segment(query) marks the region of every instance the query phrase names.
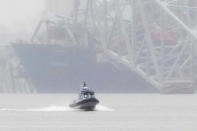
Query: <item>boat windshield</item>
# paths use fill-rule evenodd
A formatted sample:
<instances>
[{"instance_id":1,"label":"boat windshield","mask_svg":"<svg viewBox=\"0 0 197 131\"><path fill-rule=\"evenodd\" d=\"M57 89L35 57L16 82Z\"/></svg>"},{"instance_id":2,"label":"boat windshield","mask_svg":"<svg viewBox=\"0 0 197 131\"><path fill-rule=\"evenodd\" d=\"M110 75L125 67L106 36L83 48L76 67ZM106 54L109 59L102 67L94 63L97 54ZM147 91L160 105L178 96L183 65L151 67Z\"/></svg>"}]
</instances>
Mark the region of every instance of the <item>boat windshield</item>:
<instances>
[{"instance_id":1,"label":"boat windshield","mask_svg":"<svg viewBox=\"0 0 197 131\"><path fill-rule=\"evenodd\" d=\"M95 97L94 94L96 94L92 91L87 91L89 92L84 92L80 93L80 94L79 98L82 99L94 98Z\"/></svg>"}]
</instances>

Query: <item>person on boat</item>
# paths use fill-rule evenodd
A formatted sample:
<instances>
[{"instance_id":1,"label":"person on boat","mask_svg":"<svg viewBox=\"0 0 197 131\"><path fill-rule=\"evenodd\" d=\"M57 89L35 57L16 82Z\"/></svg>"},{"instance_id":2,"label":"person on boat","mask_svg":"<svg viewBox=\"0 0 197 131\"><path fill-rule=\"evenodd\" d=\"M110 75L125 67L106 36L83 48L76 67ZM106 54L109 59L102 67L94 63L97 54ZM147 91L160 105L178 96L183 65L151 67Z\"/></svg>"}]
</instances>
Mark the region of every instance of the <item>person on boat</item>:
<instances>
[{"instance_id":1,"label":"person on boat","mask_svg":"<svg viewBox=\"0 0 197 131\"><path fill-rule=\"evenodd\" d=\"M83 82L83 84L81 88L80 93L81 95L79 96L83 96L82 95L86 97L87 95L88 90L89 92L89 88L87 86L86 82Z\"/></svg>"},{"instance_id":2,"label":"person on boat","mask_svg":"<svg viewBox=\"0 0 197 131\"><path fill-rule=\"evenodd\" d=\"M83 93L87 92L89 90L87 86L86 82L83 82L83 87L82 85L81 92Z\"/></svg>"}]
</instances>

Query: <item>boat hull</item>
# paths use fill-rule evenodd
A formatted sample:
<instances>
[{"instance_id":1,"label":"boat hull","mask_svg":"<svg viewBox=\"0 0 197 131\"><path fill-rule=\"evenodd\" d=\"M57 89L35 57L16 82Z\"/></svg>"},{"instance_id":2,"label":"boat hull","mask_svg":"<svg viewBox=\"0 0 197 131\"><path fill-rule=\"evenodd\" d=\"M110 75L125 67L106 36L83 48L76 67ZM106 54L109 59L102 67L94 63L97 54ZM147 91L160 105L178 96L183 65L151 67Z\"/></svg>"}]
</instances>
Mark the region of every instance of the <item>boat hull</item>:
<instances>
[{"instance_id":1,"label":"boat hull","mask_svg":"<svg viewBox=\"0 0 197 131\"><path fill-rule=\"evenodd\" d=\"M80 109L84 110L89 111L95 110L96 105L100 102L95 98L90 98L86 99L80 100L69 105L69 106L73 108Z\"/></svg>"}]
</instances>

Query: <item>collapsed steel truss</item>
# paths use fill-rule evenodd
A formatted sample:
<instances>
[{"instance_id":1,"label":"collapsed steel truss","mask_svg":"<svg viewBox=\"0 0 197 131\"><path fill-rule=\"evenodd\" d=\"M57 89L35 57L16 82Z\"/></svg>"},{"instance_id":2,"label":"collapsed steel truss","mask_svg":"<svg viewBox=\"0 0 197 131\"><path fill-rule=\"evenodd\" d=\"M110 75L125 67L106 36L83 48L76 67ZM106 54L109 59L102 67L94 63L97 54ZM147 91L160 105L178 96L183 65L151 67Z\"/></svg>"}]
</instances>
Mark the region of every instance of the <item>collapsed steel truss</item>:
<instances>
[{"instance_id":1,"label":"collapsed steel truss","mask_svg":"<svg viewBox=\"0 0 197 131\"><path fill-rule=\"evenodd\" d=\"M24 71L24 69L22 65L16 55L12 46L8 45L1 45L0 48L0 92L7 93L35 93L36 91L33 87L31 83L28 79L28 76L25 76L21 77L21 74L26 74L18 71Z\"/></svg>"},{"instance_id":2,"label":"collapsed steel truss","mask_svg":"<svg viewBox=\"0 0 197 131\"><path fill-rule=\"evenodd\" d=\"M56 16L56 20L41 20L32 38L32 43L42 43L44 42L50 44L66 44L64 43L81 44L85 46L90 45L93 40L99 52L97 56L99 61L108 61L118 66L119 64L123 64L139 74L147 81L162 92L167 92L173 90L174 88L178 89L185 88L193 90L195 84L197 71L195 70L196 64L195 58L197 54L197 48L196 44L197 40L196 26L197 20L197 2L194 0L87 0L85 5L82 4L82 0L75 0L71 17ZM38 39L39 31L44 23L48 34L43 38Z\"/></svg>"}]
</instances>

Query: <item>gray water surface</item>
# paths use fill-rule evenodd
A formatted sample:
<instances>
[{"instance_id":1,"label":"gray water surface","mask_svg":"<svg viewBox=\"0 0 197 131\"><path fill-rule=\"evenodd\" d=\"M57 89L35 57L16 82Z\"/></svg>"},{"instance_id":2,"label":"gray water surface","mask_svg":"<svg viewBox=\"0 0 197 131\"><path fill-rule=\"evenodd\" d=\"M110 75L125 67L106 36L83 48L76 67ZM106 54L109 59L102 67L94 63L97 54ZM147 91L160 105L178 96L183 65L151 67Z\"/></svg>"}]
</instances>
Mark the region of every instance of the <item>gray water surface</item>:
<instances>
[{"instance_id":1,"label":"gray water surface","mask_svg":"<svg viewBox=\"0 0 197 131\"><path fill-rule=\"evenodd\" d=\"M86 112L72 109L67 106L78 95L72 94L61 94L57 95L51 94L42 94L38 95L0 95L0 131L11 131L9 130L18 131L197 131L197 95L171 95L149 94L98 94L97 96L101 103L94 112Z\"/></svg>"}]
</instances>

